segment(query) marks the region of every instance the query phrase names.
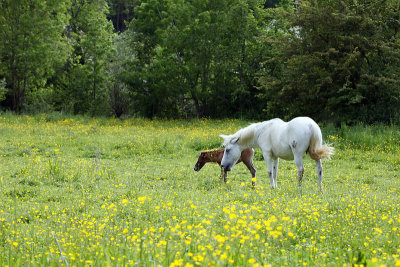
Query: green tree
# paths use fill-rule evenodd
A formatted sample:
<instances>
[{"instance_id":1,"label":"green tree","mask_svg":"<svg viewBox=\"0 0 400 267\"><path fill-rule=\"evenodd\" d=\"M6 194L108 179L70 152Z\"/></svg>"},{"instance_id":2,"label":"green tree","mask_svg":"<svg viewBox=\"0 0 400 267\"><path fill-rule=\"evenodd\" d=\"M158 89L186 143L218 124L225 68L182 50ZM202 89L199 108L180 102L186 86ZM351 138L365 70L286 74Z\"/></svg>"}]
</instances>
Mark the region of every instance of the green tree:
<instances>
[{"instance_id":1,"label":"green tree","mask_svg":"<svg viewBox=\"0 0 400 267\"><path fill-rule=\"evenodd\" d=\"M6 89L7 91L6 87L6 84L5 79L1 80L0 81L0 102L4 100L5 99Z\"/></svg>"},{"instance_id":2,"label":"green tree","mask_svg":"<svg viewBox=\"0 0 400 267\"><path fill-rule=\"evenodd\" d=\"M57 75L53 78L54 86L59 89L55 94L54 99L57 109L73 113L104 114L110 114L109 97L109 87L107 72L105 71L110 61L113 38L114 38L112 24L107 19L108 6L105 0L101 1L77 0L72 0L68 11L70 15L70 20L67 26L65 34L72 46L72 52L65 64L61 65L57 70Z\"/></svg>"},{"instance_id":3,"label":"green tree","mask_svg":"<svg viewBox=\"0 0 400 267\"><path fill-rule=\"evenodd\" d=\"M67 23L68 17L65 12L70 1L66 0L54 0L50 1L32 0L1 0L0 5L0 77L5 77L9 91L7 95L8 102L13 111L20 112L23 110L27 95L31 94L38 90L48 90L47 80L54 72L54 66L65 59L68 53L68 46L62 34L64 27Z\"/></svg>"},{"instance_id":4,"label":"green tree","mask_svg":"<svg viewBox=\"0 0 400 267\"><path fill-rule=\"evenodd\" d=\"M312 0L300 1L298 9L290 17L292 33L275 40L276 55L269 61L282 63L272 67L267 65L264 75L261 79L269 104L269 112L282 116L309 115L319 120L331 120L348 122L361 121L365 122L384 121L389 121L398 117L399 113L397 107L400 103L400 91L399 62L400 58L399 41L399 25L400 10L398 1L379 1L365 0L361 1L345 0L328 0L324 1Z\"/></svg>"},{"instance_id":5,"label":"green tree","mask_svg":"<svg viewBox=\"0 0 400 267\"><path fill-rule=\"evenodd\" d=\"M278 0L265 0L267 1L263 1L265 2L264 5L265 8L273 8L277 6L275 5L278 5L280 1Z\"/></svg>"},{"instance_id":6,"label":"green tree","mask_svg":"<svg viewBox=\"0 0 400 267\"><path fill-rule=\"evenodd\" d=\"M115 31L120 32L122 32L126 30L127 26L132 19L134 15L133 11L135 6L139 5L139 0L107 0L108 4L110 7L110 12L108 15L108 17L113 23Z\"/></svg>"},{"instance_id":7,"label":"green tree","mask_svg":"<svg viewBox=\"0 0 400 267\"><path fill-rule=\"evenodd\" d=\"M270 53L269 45L264 40L267 33L266 28L271 19L268 16L268 11L263 8L263 2L255 1L242 0L240 1L232 1L229 5L229 7L224 13L221 20L221 34L220 41L216 50L211 84L212 92L209 102L208 110L210 114L219 114L223 117L236 116L256 118L260 118L262 110L265 104L256 97L259 92L257 89L258 83L257 77L261 68L261 64Z\"/></svg>"},{"instance_id":8,"label":"green tree","mask_svg":"<svg viewBox=\"0 0 400 267\"><path fill-rule=\"evenodd\" d=\"M133 39L134 49L137 54L136 60L132 65L132 75L126 79L137 98L147 103L147 115L157 113L165 107L172 107L173 114L182 114L191 109L189 99L196 115L200 117L212 115L216 116L233 115L228 111L236 106L232 101L240 102L252 87L256 93L254 76L257 68L257 64L263 60L262 43L257 37L261 35L263 20L263 2L238 0L226 1L201 0L185 1L163 1L150 0L142 2L135 10L135 19L130 23Z\"/></svg>"},{"instance_id":9,"label":"green tree","mask_svg":"<svg viewBox=\"0 0 400 267\"><path fill-rule=\"evenodd\" d=\"M133 107L134 100L133 99L127 85L124 81L124 78L127 74L129 70L129 64L135 59L134 52L129 45L129 32L126 31L121 33L114 39L112 52L111 58L113 59L110 63L107 68L109 79L109 86L110 90L109 94L110 104L113 113L117 118L124 114L128 114L133 113L134 108Z\"/></svg>"}]
</instances>

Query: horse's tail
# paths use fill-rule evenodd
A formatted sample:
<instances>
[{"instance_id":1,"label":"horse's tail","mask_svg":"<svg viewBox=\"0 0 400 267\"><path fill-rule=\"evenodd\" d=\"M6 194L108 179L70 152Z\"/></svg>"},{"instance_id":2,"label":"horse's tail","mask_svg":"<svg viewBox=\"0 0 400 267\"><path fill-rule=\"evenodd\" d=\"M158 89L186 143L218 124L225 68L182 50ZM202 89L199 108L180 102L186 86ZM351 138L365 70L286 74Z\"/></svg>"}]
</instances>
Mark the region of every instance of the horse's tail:
<instances>
[{"instance_id":1,"label":"horse's tail","mask_svg":"<svg viewBox=\"0 0 400 267\"><path fill-rule=\"evenodd\" d=\"M320 129L318 125L315 123L314 125L313 123L311 128L312 132L310 143L308 151L311 158L315 160L319 160L325 158L330 159L331 155L335 154L334 153L334 148L328 144L322 144L322 134Z\"/></svg>"}]
</instances>

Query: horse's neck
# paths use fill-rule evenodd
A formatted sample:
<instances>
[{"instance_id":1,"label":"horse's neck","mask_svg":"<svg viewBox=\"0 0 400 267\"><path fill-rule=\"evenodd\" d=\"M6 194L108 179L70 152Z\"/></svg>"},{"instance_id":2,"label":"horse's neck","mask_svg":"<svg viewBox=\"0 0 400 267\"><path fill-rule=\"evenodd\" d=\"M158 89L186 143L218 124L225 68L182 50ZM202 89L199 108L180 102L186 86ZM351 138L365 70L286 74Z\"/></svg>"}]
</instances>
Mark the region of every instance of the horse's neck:
<instances>
[{"instance_id":1,"label":"horse's neck","mask_svg":"<svg viewBox=\"0 0 400 267\"><path fill-rule=\"evenodd\" d=\"M260 132L260 124L262 123L255 123L244 129L240 136L241 136L242 140L241 145L241 149L243 150L249 148L258 148L258 140Z\"/></svg>"},{"instance_id":2,"label":"horse's neck","mask_svg":"<svg viewBox=\"0 0 400 267\"><path fill-rule=\"evenodd\" d=\"M248 144L246 148L259 148L259 139L261 132L261 128L257 126L261 124L259 122L256 127L255 125L254 131L254 135L252 141L248 143Z\"/></svg>"},{"instance_id":3,"label":"horse's neck","mask_svg":"<svg viewBox=\"0 0 400 267\"><path fill-rule=\"evenodd\" d=\"M257 148L261 148L261 146L263 146L265 142L265 138L271 135L272 133L272 129L278 136L281 134L277 134L277 128L279 129L283 129L283 127L286 123L279 119L273 119L271 120L262 122L257 124L254 129L254 136L250 146L248 147Z\"/></svg>"}]
</instances>

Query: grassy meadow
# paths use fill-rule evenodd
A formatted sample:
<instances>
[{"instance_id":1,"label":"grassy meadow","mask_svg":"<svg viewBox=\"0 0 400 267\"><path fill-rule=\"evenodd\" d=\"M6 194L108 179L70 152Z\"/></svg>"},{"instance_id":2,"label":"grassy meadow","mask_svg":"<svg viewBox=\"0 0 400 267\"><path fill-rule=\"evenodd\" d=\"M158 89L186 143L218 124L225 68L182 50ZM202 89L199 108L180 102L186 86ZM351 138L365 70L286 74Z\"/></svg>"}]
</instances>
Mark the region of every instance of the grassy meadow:
<instances>
[{"instance_id":1,"label":"grassy meadow","mask_svg":"<svg viewBox=\"0 0 400 267\"><path fill-rule=\"evenodd\" d=\"M193 168L200 151L219 147L222 140L218 135L222 133L230 134L250 123L242 120L210 120L174 121L135 119L126 120L78 117L65 117L58 115L18 116L3 114L0 119L0 266L25 266L29 265L52 266L324 266L400 266L400 128L395 126L359 126L335 128L329 125L322 127L325 142L331 143L337 150L331 161L324 160L323 194L318 191L315 163L305 156L305 173L302 188L297 188L295 163L281 160L278 173L278 189L270 190L266 167L260 151L256 151L257 187L251 190L251 175L243 164L239 164L228 174L228 184L221 184L218 178L220 171L216 164L207 164L198 174Z\"/></svg>"}]
</instances>

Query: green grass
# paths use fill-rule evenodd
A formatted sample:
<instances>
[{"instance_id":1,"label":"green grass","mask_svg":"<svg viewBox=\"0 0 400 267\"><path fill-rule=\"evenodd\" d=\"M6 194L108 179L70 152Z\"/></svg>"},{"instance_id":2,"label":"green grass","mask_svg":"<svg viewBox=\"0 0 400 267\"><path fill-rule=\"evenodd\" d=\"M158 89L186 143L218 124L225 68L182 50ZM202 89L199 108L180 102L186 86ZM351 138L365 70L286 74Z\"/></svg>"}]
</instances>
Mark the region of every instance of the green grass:
<instances>
[{"instance_id":1,"label":"green grass","mask_svg":"<svg viewBox=\"0 0 400 267\"><path fill-rule=\"evenodd\" d=\"M324 193L318 191L315 164L305 155L305 175L302 189L297 188L295 163L281 160L278 175L278 189L270 190L260 151L256 151L257 187L252 191L250 174L243 164L238 164L228 176L229 184L221 184L218 178L220 172L217 165L208 164L198 173L192 171L200 150L218 147L221 133L230 134L250 123L236 120L172 121L136 119L123 120L101 118L71 117L55 114L35 116L16 116L7 114L0 117L0 188L2 196L0 200L0 266L6 265L77 266L208 266L298 266L302 265L321 266L366 265L371 266L400 265L400 172L400 132L398 127L381 125L334 128L330 126L323 127L324 140L336 147L336 153L330 161L324 161Z\"/></svg>"}]
</instances>

